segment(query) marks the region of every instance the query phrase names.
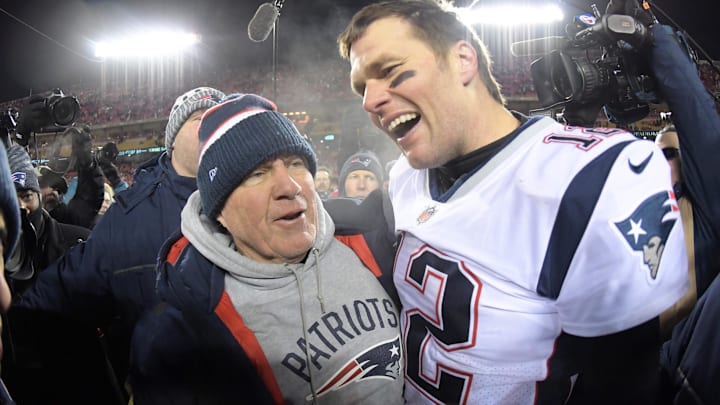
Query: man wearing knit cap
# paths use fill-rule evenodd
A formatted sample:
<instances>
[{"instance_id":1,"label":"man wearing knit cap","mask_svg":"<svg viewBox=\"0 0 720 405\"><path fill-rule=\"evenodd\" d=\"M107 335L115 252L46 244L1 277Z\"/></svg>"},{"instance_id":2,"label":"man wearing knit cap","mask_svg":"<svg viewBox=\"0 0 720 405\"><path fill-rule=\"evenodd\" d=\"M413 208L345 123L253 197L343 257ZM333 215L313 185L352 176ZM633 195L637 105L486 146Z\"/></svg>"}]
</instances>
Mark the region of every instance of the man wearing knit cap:
<instances>
[{"instance_id":1,"label":"man wearing knit cap","mask_svg":"<svg viewBox=\"0 0 720 405\"><path fill-rule=\"evenodd\" d=\"M68 341L63 340L66 333L47 333L56 330L59 324L56 318L35 316L11 305L7 315L8 322L3 336L5 351L2 364L3 378L14 399L20 403L40 403L53 400L43 395L37 388L39 384L53 393L55 387L75 379L83 380L90 376L86 359L74 351L83 340L81 335L74 336ZM13 181L21 216L22 237L13 255L4 265L11 293L15 298L31 287L43 271L73 246L88 238L90 231L86 228L57 221L42 206L38 176L24 147L15 144L7 150L11 177ZM41 354L57 343L58 349L49 351L53 357L45 357ZM65 371L57 376L52 367ZM89 329L84 336L94 337ZM63 324L64 328L71 325ZM44 358L38 362L38 357Z\"/></svg>"},{"instance_id":2,"label":"man wearing knit cap","mask_svg":"<svg viewBox=\"0 0 720 405\"><path fill-rule=\"evenodd\" d=\"M78 317L105 330L110 350L110 356L120 386L124 382L128 365L130 337L138 319L159 302L155 293L155 277L156 257L162 244L180 225L180 213L188 198L197 188L196 182L198 146L198 129L203 111L218 104L225 95L221 91L207 87L199 87L179 96L171 109L165 133L167 151L137 168L131 188L115 195L115 201L93 229L91 239L80 249L74 249L46 270L18 304L23 307L57 312L70 316ZM68 388L74 392L66 397L85 403L110 403L116 400L80 401L77 396L78 384L87 385L80 380Z\"/></svg>"},{"instance_id":3,"label":"man wearing knit cap","mask_svg":"<svg viewBox=\"0 0 720 405\"><path fill-rule=\"evenodd\" d=\"M368 194L381 186L383 181L383 169L378 158L373 152L367 151L361 151L349 157L342 166L338 182L339 192L339 196L360 199L364 199Z\"/></svg>"},{"instance_id":4,"label":"man wearing knit cap","mask_svg":"<svg viewBox=\"0 0 720 405\"><path fill-rule=\"evenodd\" d=\"M139 322L134 337L135 347L130 380L136 404L215 403L343 403L391 404L402 403L402 354L399 342L397 309L376 279L351 250L333 237L334 226L314 188L313 176L317 166L315 153L289 120L271 102L257 95L234 95L204 114L200 130L201 148L199 156L198 191L191 196L182 214L182 232L169 239L160 253L158 272L158 294L168 305Z\"/></svg>"}]
</instances>

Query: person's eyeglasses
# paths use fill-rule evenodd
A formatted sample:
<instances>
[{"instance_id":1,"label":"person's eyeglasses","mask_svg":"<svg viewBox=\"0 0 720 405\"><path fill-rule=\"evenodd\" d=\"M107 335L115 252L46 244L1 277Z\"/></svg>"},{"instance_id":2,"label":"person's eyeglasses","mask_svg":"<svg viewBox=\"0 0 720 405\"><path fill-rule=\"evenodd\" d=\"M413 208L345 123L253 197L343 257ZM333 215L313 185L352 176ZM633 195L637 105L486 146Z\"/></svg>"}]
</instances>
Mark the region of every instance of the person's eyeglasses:
<instances>
[{"instance_id":1,"label":"person's eyeglasses","mask_svg":"<svg viewBox=\"0 0 720 405\"><path fill-rule=\"evenodd\" d=\"M662 149L662 151L666 159L666 160L670 160L676 158L680 155L679 148L667 147Z\"/></svg>"}]
</instances>

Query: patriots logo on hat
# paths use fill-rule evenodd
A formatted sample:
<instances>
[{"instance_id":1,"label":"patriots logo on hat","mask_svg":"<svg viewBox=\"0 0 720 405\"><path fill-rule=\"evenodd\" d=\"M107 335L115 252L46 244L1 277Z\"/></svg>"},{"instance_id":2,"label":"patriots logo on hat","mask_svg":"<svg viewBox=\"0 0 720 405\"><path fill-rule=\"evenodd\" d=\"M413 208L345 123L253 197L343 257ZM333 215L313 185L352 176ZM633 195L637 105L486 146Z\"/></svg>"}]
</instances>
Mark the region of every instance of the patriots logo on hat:
<instances>
[{"instance_id":1,"label":"patriots logo on hat","mask_svg":"<svg viewBox=\"0 0 720 405\"><path fill-rule=\"evenodd\" d=\"M217 173L218 169L219 168L215 167L208 171L208 173L210 182L212 182L214 179Z\"/></svg>"},{"instance_id":2,"label":"patriots logo on hat","mask_svg":"<svg viewBox=\"0 0 720 405\"><path fill-rule=\"evenodd\" d=\"M625 240L634 251L643 252L643 262L647 265L652 279L656 279L665 244L672 229L679 216L679 209L673 193L669 191L664 191L651 196L640 204L629 217L615 224Z\"/></svg>"},{"instance_id":3,"label":"patriots logo on hat","mask_svg":"<svg viewBox=\"0 0 720 405\"><path fill-rule=\"evenodd\" d=\"M25 187L27 176L28 175L24 172L19 171L21 172L16 172L12 173L12 180L13 182L18 184L22 187Z\"/></svg>"},{"instance_id":4,"label":"patriots logo on hat","mask_svg":"<svg viewBox=\"0 0 720 405\"><path fill-rule=\"evenodd\" d=\"M348 164L359 163L365 167L369 167L371 163L371 159L368 157L359 157L359 156L351 159L348 163Z\"/></svg>"},{"instance_id":5,"label":"patriots logo on hat","mask_svg":"<svg viewBox=\"0 0 720 405\"><path fill-rule=\"evenodd\" d=\"M376 378L381 378L395 380L399 379L401 374L401 349L400 340L399 336L394 339L382 342L364 351L342 367L339 372L332 376L328 381L321 385L317 392L318 397L329 392L338 390L353 382ZM308 396L307 400L313 400Z\"/></svg>"}]
</instances>

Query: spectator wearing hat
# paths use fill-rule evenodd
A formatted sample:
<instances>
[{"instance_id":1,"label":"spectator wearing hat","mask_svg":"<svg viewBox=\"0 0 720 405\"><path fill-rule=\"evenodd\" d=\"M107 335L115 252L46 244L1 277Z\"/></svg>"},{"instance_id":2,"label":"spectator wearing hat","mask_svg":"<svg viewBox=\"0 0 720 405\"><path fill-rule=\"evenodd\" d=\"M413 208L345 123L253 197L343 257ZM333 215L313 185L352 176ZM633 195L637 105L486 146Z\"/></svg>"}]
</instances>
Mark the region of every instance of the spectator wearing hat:
<instances>
[{"instance_id":1,"label":"spectator wearing hat","mask_svg":"<svg viewBox=\"0 0 720 405\"><path fill-rule=\"evenodd\" d=\"M158 293L166 304L139 322L134 339L131 379L135 404L218 403L270 403L402 404L402 368L397 309L376 279L349 248L333 238L334 225L315 190L313 179L317 165L315 153L289 120L269 100L250 94L233 96L204 114L200 130L201 146L198 175L198 191L191 196L182 213L182 232L170 238L161 251L158 270Z\"/></svg>"},{"instance_id":2,"label":"spectator wearing hat","mask_svg":"<svg viewBox=\"0 0 720 405\"><path fill-rule=\"evenodd\" d=\"M360 199L364 199L368 194L382 185L383 179L383 168L378 157L373 152L367 151L361 151L349 157L342 166L338 180L339 196Z\"/></svg>"},{"instance_id":3,"label":"spectator wearing hat","mask_svg":"<svg viewBox=\"0 0 720 405\"><path fill-rule=\"evenodd\" d=\"M163 241L179 227L181 211L191 193L196 190L198 142L198 129L202 113L219 102L225 96L221 91L207 87L198 87L178 97L171 110L165 134L167 151L138 167L130 188L116 195L113 203L94 228L90 239L80 248L74 249L47 269L18 303L20 307L36 310L57 312L95 325L104 331L114 372L120 385L124 382L130 350L130 337L138 319L159 302L155 293L155 276L156 258ZM85 383L77 381L64 389L70 392L67 398L77 399L77 393ZM125 402L127 394L120 390Z\"/></svg>"},{"instance_id":4,"label":"spectator wearing hat","mask_svg":"<svg viewBox=\"0 0 720 405\"><path fill-rule=\"evenodd\" d=\"M6 354L3 359L2 366L4 381L18 403L41 403L53 399L37 389L38 385L46 387L48 392L76 378L93 384L92 375L86 369L93 361L79 352L79 345L85 346L94 339L94 329L77 329L67 324L62 324L62 332L52 332L52 342L46 341L49 337L48 331L55 331L60 323L56 317L34 316L12 306L8 312L3 339ZM25 149L19 145L13 145L8 150L9 166L20 209L22 236L14 255L5 263L5 267L11 293L15 298L30 288L46 268L73 246L86 239L90 231L86 228L59 222L43 208L37 174ZM58 369L63 369L63 373L55 375ZM60 347L56 352L52 347Z\"/></svg>"},{"instance_id":5,"label":"spectator wearing hat","mask_svg":"<svg viewBox=\"0 0 720 405\"><path fill-rule=\"evenodd\" d=\"M20 294L31 285L39 273L61 256L72 246L88 237L89 229L78 226L61 223L55 219L43 208L38 177L26 150L21 145L13 145L8 150L8 157L11 174L15 188L21 214L21 222L23 226L22 250L26 259L16 267L12 264L7 267L12 281L11 286L14 294Z\"/></svg>"}]
</instances>

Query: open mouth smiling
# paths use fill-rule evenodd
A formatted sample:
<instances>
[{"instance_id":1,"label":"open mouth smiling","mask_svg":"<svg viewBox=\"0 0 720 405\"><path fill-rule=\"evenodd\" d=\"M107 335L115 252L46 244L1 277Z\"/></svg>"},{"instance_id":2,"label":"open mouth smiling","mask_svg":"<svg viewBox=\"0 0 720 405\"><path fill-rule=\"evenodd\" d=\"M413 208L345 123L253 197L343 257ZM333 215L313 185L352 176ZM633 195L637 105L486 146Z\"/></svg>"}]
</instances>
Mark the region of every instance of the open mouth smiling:
<instances>
[{"instance_id":1,"label":"open mouth smiling","mask_svg":"<svg viewBox=\"0 0 720 405\"><path fill-rule=\"evenodd\" d=\"M420 118L419 114L415 113L407 113L399 116L391 121L387 127L388 132L393 135L396 139L400 139L411 129L419 122Z\"/></svg>"}]
</instances>

